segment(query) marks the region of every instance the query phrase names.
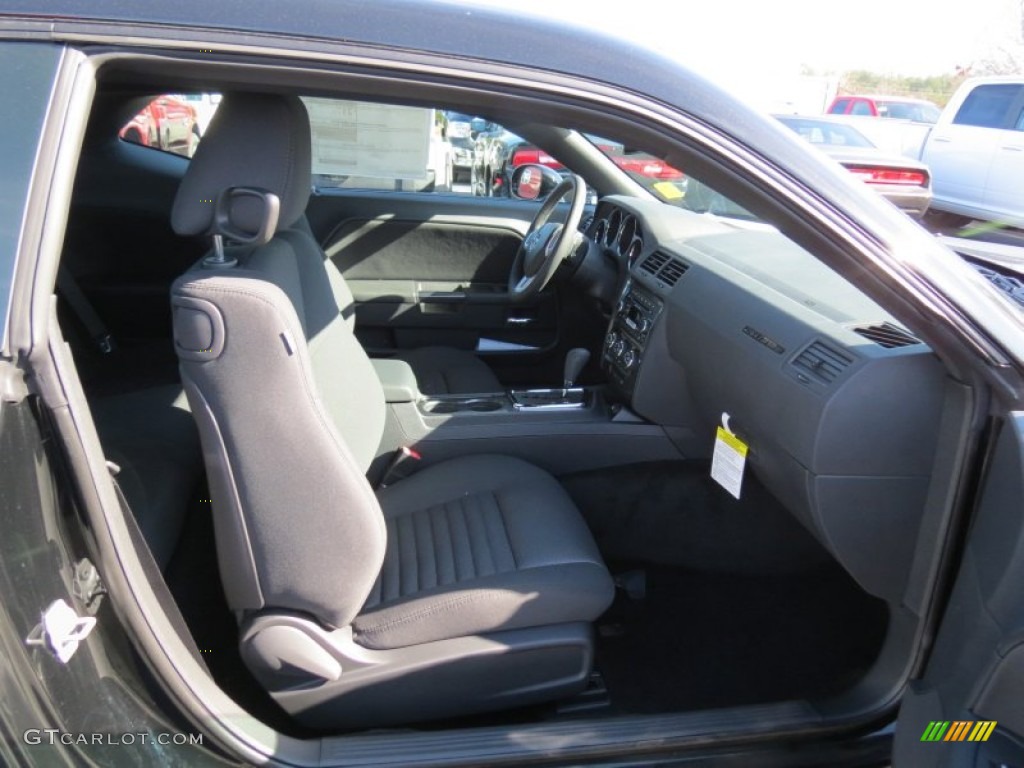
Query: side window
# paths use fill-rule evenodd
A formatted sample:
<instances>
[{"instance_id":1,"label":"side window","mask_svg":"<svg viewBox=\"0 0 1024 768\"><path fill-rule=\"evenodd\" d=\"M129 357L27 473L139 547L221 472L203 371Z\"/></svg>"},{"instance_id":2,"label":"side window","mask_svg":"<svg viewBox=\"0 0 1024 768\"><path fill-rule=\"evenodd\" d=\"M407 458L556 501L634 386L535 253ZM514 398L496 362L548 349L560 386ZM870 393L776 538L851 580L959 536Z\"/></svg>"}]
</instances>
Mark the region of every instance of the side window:
<instances>
[{"instance_id":1,"label":"side window","mask_svg":"<svg viewBox=\"0 0 1024 768\"><path fill-rule=\"evenodd\" d=\"M856 100L853 104L850 114L857 115L864 115L871 116L872 112L867 102L863 100Z\"/></svg>"},{"instance_id":2,"label":"side window","mask_svg":"<svg viewBox=\"0 0 1024 768\"><path fill-rule=\"evenodd\" d=\"M304 97L311 123L313 158L313 184L322 189L364 189L464 195L506 196L510 173L517 163L537 161L524 159L532 152L532 158L547 155L499 125L475 115L439 109L322 98Z\"/></svg>"},{"instance_id":3,"label":"side window","mask_svg":"<svg viewBox=\"0 0 1024 768\"><path fill-rule=\"evenodd\" d=\"M199 94L179 95L163 94L155 97L144 103L139 110L118 132L119 137L124 141L188 157L193 155L219 99L219 94Z\"/></svg>"},{"instance_id":4,"label":"side window","mask_svg":"<svg viewBox=\"0 0 1024 768\"><path fill-rule=\"evenodd\" d=\"M850 100L848 99L841 99L836 101L830 109L830 113L835 114L845 114L848 108Z\"/></svg>"},{"instance_id":5,"label":"side window","mask_svg":"<svg viewBox=\"0 0 1024 768\"><path fill-rule=\"evenodd\" d=\"M953 119L954 124L993 128L1006 128L1008 112L1021 93L1024 86L1013 84L978 85L969 94Z\"/></svg>"}]
</instances>

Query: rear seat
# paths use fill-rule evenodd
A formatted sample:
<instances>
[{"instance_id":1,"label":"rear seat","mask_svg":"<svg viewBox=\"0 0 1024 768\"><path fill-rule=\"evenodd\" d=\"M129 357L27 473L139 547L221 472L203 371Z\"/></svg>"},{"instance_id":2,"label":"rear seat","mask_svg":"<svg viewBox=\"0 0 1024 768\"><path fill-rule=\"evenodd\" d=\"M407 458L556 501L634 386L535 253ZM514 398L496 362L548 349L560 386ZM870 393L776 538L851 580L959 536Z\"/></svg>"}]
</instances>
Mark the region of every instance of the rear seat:
<instances>
[{"instance_id":1,"label":"rear seat","mask_svg":"<svg viewBox=\"0 0 1024 768\"><path fill-rule=\"evenodd\" d=\"M203 463L199 437L184 394L179 385L165 385L91 400L92 412L107 459L121 467L116 479L160 568L165 570L179 540L189 506L194 500L203 475Z\"/></svg>"}]
</instances>

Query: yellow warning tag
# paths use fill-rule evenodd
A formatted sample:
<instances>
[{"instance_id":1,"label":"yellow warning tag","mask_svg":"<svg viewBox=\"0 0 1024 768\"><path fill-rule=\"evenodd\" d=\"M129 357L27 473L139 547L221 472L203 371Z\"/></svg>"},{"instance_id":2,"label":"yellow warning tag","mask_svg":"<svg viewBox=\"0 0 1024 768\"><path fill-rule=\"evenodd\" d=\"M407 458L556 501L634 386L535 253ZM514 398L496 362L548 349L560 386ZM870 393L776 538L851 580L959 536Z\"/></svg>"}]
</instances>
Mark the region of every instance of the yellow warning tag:
<instances>
[{"instance_id":1,"label":"yellow warning tag","mask_svg":"<svg viewBox=\"0 0 1024 768\"><path fill-rule=\"evenodd\" d=\"M717 430L711 469L711 477L733 496L739 500L748 449L748 446L732 433L720 426Z\"/></svg>"},{"instance_id":2,"label":"yellow warning tag","mask_svg":"<svg viewBox=\"0 0 1024 768\"><path fill-rule=\"evenodd\" d=\"M652 185L653 189L665 199L670 200L679 199L684 197L684 193L677 185L672 182L665 181L657 182Z\"/></svg>"}]
</instances>

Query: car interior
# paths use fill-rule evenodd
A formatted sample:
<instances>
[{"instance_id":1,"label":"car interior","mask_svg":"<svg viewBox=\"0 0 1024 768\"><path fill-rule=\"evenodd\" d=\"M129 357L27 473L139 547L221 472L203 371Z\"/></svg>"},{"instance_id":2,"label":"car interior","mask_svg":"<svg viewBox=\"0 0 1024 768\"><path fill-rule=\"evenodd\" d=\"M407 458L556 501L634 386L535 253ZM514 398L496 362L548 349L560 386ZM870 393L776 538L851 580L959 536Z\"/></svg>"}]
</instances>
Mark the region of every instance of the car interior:
<instances>
[{"instance_id":1,"label":"car interior","mask_svg":"<svg viewBox=\"0 0 1024 768\"><path fill-rule=\"evenodd\" d=\"M938 556L954 449L971 398L930 347L819 256L832 246L796 229L771 200L715 171L713 164L620 123L553 106L539 110L484 89L373 87L360 78L191 62L170 73L156 64L116 58L101 69L74 187L57 288L59 317L115 479L213 680L250 714L282 733L302 737L390 728L429 730L774 706L799 721L871 708L901 686L914 662L930 569ZM566 166L545 201L405 189L397 182L367 188L324 165L332 147L322 128L333 103L479 115L530 139ZM219 108L191 158L131 143L118 131L161 93L222 92ZM681 167L689 178L671 187L625 173L582 134L603 134ZM716 482L711 467L740 444L740 476Z\"/></svg>"}]
</instances>

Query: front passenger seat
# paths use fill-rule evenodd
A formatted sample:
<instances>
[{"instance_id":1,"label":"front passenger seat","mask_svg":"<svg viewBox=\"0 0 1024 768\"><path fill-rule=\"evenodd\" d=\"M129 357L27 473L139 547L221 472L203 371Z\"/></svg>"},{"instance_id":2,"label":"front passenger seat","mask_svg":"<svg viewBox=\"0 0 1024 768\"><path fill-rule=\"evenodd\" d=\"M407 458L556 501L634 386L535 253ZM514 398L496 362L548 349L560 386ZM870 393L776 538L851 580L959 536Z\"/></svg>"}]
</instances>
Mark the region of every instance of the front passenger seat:
<instances>
[{"instance_id":1,"label":"front passenger seat","mask_svg":"<svg viewBox=\"0 0 1024 768\"><path fill-rule=\"evenodd\" d=\"M474 713L571 695L584 687L593 659L591 622L609 606L614 586L582 517L558 482L536 466L505 456L473 456L436 464L375 494L364 476L383 431L385 407L381 385L337 304L329 270L315 241L290 226L302 215L309 192L310 136L305 106L294 96L227 94L193 161L175 202L174 223L181 234L266 230L257 244L225 248L225 263L200 262L171 288L175 341L184 387L199 427L211 490L218 559L228 603L241 620L241 653L253 674L287 712L306 726L336 730ZM275 222L274 197L281 203Z\"/></svg>"},{"instance_id":2,"label":"front passenger seat","mask_svg":"<svg viewBox=\"0 0 1024 768\"><path fill-rule=\"evenodd\" d=\"M390 358L405 361L412 370L421 393L427 395L452 395L502 392L504 388L490 367L472 352L452 347L431 346L395 351ZM221 144L219 160L202 159L202 163L216 162L225 166L259 165L268 148L264 137L256 136L251 126L240 124L241 119L259 120L258 116L241 114L242 105L226 111L221 104L202 141L212 139ZM311 240L324 261L336 303L350 329L355 329L354 297L341 273L316 242L302 215L289 223L295 237ZM176 204L172 212L172 225L179 234L190 233L201 234L206 230L204 214L210 212L204 209ZM177 199L194 199L204 191L197 188L194 174L188 173L182 183ZM239 178L258 178L260 169L254 166L249 173L239 170ZM243 137L244 143L232 144L233 139ZM311 179L307 178L302 181L309 187ZM212 208L212 201L201 204ZM302 203L303 211L308 195Z\"/></svg>"}]
</instances>

